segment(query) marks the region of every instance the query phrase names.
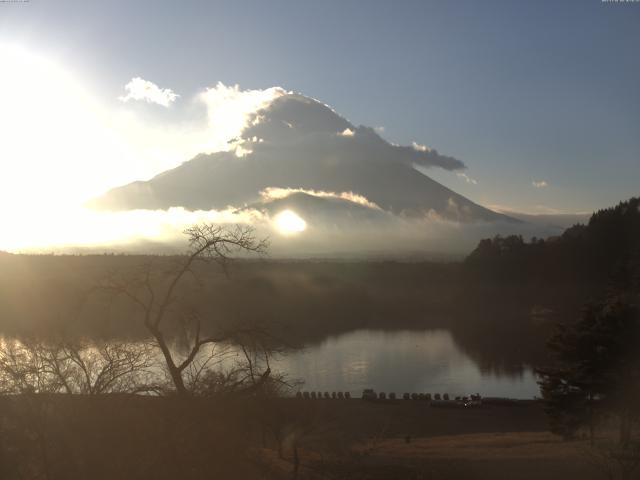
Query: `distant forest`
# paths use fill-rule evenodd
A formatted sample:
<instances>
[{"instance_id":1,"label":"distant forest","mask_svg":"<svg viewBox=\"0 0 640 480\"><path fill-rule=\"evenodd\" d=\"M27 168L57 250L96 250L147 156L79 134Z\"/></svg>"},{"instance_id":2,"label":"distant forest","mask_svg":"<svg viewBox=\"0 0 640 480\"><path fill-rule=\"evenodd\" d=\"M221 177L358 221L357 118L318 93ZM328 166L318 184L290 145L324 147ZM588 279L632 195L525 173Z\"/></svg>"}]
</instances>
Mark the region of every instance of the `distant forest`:
<instances>
[{"instance_id":1,"label":"distant forest","mask_svg":"<svg viewBox=\"0 0 640 480\"><path fill-rule=\"evenodd\" d=\"M196 295L187 282L180 293L186 304L197 304L211 327L251 320L263 322L285 345L298 346L322 340L328 335L361 328L401 329L448 328L460 346L486 369L512 368L513 364L535 364L544 356L544 341L556 322L576 319L584 302L603 295L607 288L638 288L640 275L640 199L634 198L595 213L586 225L574 225L558 237L526 240L519 236L498 237L482 240L463 262L313 261L236 260L230 265L226 276L216 264L203 264L198 267L203 288ZM146 334L132 318L131 306L104 297L95 289L106 276L134 270L152 262L157 269L170 271L179 257L127 255L16 255L0 253L0 328L6 335L30 333L54 334L58 331L94 338L137 338Z\"/></svg>"},{"instance_id":2,"label":"distant forest","mask_svg":"<svg viewBox=\"0 0 640 480\"><path fill-rule=\"evenodd\" d=\"M578 224L566 230L561 236L544 239L532 238L529 243L519 236L499 237L482 240L477 247L464 261L465 277L476 287L506 291L516 288L526 294L528 304L536 299L552 307L574 306L567 302L567 293L570 300L584 301L584 294L597 294L612 284L627 288L637 287L640 262L640 199L633 198L614 207L597 211L591 217L587 225Z\"/></svg>"}]
</instances>

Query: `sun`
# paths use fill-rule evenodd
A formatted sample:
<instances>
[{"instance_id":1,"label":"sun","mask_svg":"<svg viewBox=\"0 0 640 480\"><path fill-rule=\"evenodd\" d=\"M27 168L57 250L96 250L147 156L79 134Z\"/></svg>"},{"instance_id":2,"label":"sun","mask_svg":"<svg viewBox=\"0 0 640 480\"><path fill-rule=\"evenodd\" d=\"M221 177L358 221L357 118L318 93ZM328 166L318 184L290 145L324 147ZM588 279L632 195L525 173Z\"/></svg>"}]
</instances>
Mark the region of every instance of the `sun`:
<instances>
[{"instance_id":1,"label":"sun","mask_svg":"<svg viewBox=\"0 0 640 480\"><path fill-rule=\"evenodd\" d=\"M275 225L279 232L285 235L295 234L306 230L307 226L306 221L293 211L289 210L284 210L276 215L274 219Z\"/></svg>"},{"instance_id":2,"label":"sun","mask_svg":"<svg viewBox=\"0 0 640 480\"><path fill-rule=\"evenodd\" d=\"M3 169L0 178L0 217L3 223L3 231L0 237L0 250L19 251L30 248L58 245L62 242L77 245L98 233L89 231L86 212L81 207L86 200L126 179L125 169L119 166L134 158L128 145L114 128L116 117L82 84L80 76L47 56L12 44L0 43L0 64L3 68L0 78L0 160Z\"/></svg>"},{"instance_id":3,"label":"sun","mask_svg":"<svg viewBox=\"0 0 640 480\"><path fill-rule=\"evenodd\" d=\"M4 164L1 198L4 204L8 201L21 206L41 208L42 204L52 202L67 205L91 194L96 182L95 165L91 162L99 151L112 143L95 101L80 84L73 75L51 60L17 46L0 44L0 60L3 66L3 73L0 79L0 128L3 133L3 140L0 146L0 155Z\"/></svg>"}]
</instances>

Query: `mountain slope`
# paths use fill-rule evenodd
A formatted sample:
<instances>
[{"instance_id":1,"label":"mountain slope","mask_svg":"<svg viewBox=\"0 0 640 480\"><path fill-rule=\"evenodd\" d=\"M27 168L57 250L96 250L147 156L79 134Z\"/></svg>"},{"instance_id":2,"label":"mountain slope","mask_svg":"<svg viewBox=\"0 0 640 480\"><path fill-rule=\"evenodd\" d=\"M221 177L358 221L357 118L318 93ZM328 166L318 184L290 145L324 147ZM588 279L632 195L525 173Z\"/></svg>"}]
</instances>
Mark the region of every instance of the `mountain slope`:
<instances>
[{"instance_id":1,"label":"mountain slope","mask_svg":"<svg viewBox=\"0 0 640 480\"><path fill-rule=\"evenodd\" d=\"M240 137L233 142L234 151L201 154L174 169L164 172L145 182L136 182L113 189L90 203L93 208L112 210L147 209L165 209L178 206L191 210L223 209L229 207L241 208L250 204L258 209L264 200L263 190L274 187L311 191L336 192L350 192L364 197L383 211L408 218L430 216L464 222L512 220L507 216L493 212L472 202L417 171L413 165L459 170L465 168L463 162L423 147L396 146L385 141L372 128L355 126L321 103L298 94L285 94L254 115Z\"/></svg>"}]
</instances>

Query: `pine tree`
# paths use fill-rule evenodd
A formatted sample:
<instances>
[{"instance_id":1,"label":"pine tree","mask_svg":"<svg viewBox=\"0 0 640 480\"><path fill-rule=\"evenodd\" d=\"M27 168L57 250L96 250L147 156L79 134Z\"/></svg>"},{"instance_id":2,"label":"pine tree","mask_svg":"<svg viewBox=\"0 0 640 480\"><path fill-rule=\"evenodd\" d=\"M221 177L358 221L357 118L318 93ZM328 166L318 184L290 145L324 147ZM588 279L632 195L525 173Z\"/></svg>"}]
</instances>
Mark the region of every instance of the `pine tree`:
<instances>
[{"instance_id":1,"label":"pine tree","mask_svg":"<svg viewBox=\"0 0 640 480\"><path fill-rule=\"evenodd\" d=\"M552 431L566 438L572 438L581 427L589 425L592 440L597 414L608 412L617 416L620 422L620 442L624 445L630 441L631 425L640 415L640 311L636 302L629 295L611 295L603 302L587 305L579 321L570 325L560 325L547 345L555 360L553 367L539 369L541 391L546 402Z\"/></svg>"}]
</instances>

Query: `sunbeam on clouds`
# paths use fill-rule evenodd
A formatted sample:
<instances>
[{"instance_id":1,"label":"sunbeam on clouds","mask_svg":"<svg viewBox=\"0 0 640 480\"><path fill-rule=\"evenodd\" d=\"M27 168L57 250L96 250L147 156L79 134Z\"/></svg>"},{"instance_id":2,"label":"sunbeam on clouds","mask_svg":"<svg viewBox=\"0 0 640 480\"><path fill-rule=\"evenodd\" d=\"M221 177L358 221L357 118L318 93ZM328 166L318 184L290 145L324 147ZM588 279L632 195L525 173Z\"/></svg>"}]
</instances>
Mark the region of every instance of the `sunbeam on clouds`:
<instances>
[{"instance_id":1,"label":"sunbeam on clouds","mask_svg":"<svg viewBox=\"0 0 640 480\"><path fill-rule=\"evenodd\" d=\"M342 192L338 193L334 192L319 191L313 190L308 190L301 188L292 188L268 187L259 193L265 202L276 199L281 199L286 198L296 193L303 193L312 196L322 198L333 198L346 200L375 210L382 210L379 206L372 202L362 195L359 195L352 192Z\"/></svg>"},{"instance_id":2,"label":"sunbeam on clouds","mask_svg":"<svg viewBox=\"0 0 640 480\"><path fill-rule=\"evenodd\" d=\"M8 69L0 78L0 126L5 137L0 144L0 157L11 160L0 178L0 211L4 223L0 249L13 251L128 250L150 245L181 246L183 229L197 222L253 225L259 234L273 238L272 253L288 256L356 251L399 253L410 250L470 247L478 235L496 227L492 220L516 229L508 218L488 211L416 172L415 168L440 168L458 173L465 181L475 182L463 172L465 163L417 143L410 146L394 145L381 138L374 128L353 125L322 102L275 87L259 90L243 90L237 85L227 86L221 83L192 95L190 101L207 109L203 122L184 122L171 115L150 119L129 106L133 100L169 107L179 94L136 76L126 85L122 101L100 102L62 67L24 50L0 48L0 60ZM97 211L83 206L93 197L95 205L107 203L99 193L122 184L123 203ZM448 237L463 230L470 232L458 246Z\"/></svg>"},{"instance_id":3,"label":"sunbeam on clouds","mask_svg":"<svg viewBox=\"0 0 640 480\"><path fill-rule=\"evenodd\" d=\"M167 87L163 89L151 81L145 80L139 77L135 77L125 85L126 95L120 96L119 100L123 102L127 102L131 100L142 101L149 103L154 103L166 107L168 107L180 96Z\"/></svg>"},{"instance_id":4,"label":"sunbeam on clouds","mask_svg":"<svg viewBox=\"0 0 640 480\"><path fill-rule=\"evenodd\" d=\"M457 175L458 177L463 179L466 183L476 185L478 184L477 180L462 172L458 172Z\"/></svg>"},{"instance_id":5,"label":"sunbeam on clouds","mask_svg":"<svg viewBox=\"0 0 640 480\"><path fill-rule=\"evenodd\" d=\"M66 245L84 245L98 243L97 232L105 235L103 240L126 237L126 229L137 225L128 218L115 220L81 208L87 200L116 185L147 178L175 166L199 153L230 149L229 140L240 133L257 109L275 95L279 94L279 89L246 92L220 84L195 96L194 101L206 107L209 120L198 124L167 120L150 122L128 107L128 102L101 102L68 71L60 65L29 50L11 45L0 44L0 63L4 66L0 81L0 129L2 136L0 147L3 169L0 178L0 215L3 221L3 234L0 240L0 249L15 251ZM127 86L125 98L153 102L167 106L178 97L174 92L141 79L133 79ZM133 228L131 237L141 233Z\"/></svg>"},{"instance_id":6,"label":"sunbeam on clouds","mask_svg":"<svg viewBox=\"0 0 640 480\"><path fill-rule=\"evenodd\" d=\"M222 82L218 82L216 86L206 89L196 97L207 107L208 132L211 136L210 147L201 152L209 152L219 150L222 143L239 136L247 124L250 115L263 108L275 99L287 93L283 88L274 87L263 90L241 90L239 85L225 86ZM234 148L239 149L238 156L243 156L246 149L237 143ZM255 123L260 118L252 118Z\"/></svg>"}]
</instances>

